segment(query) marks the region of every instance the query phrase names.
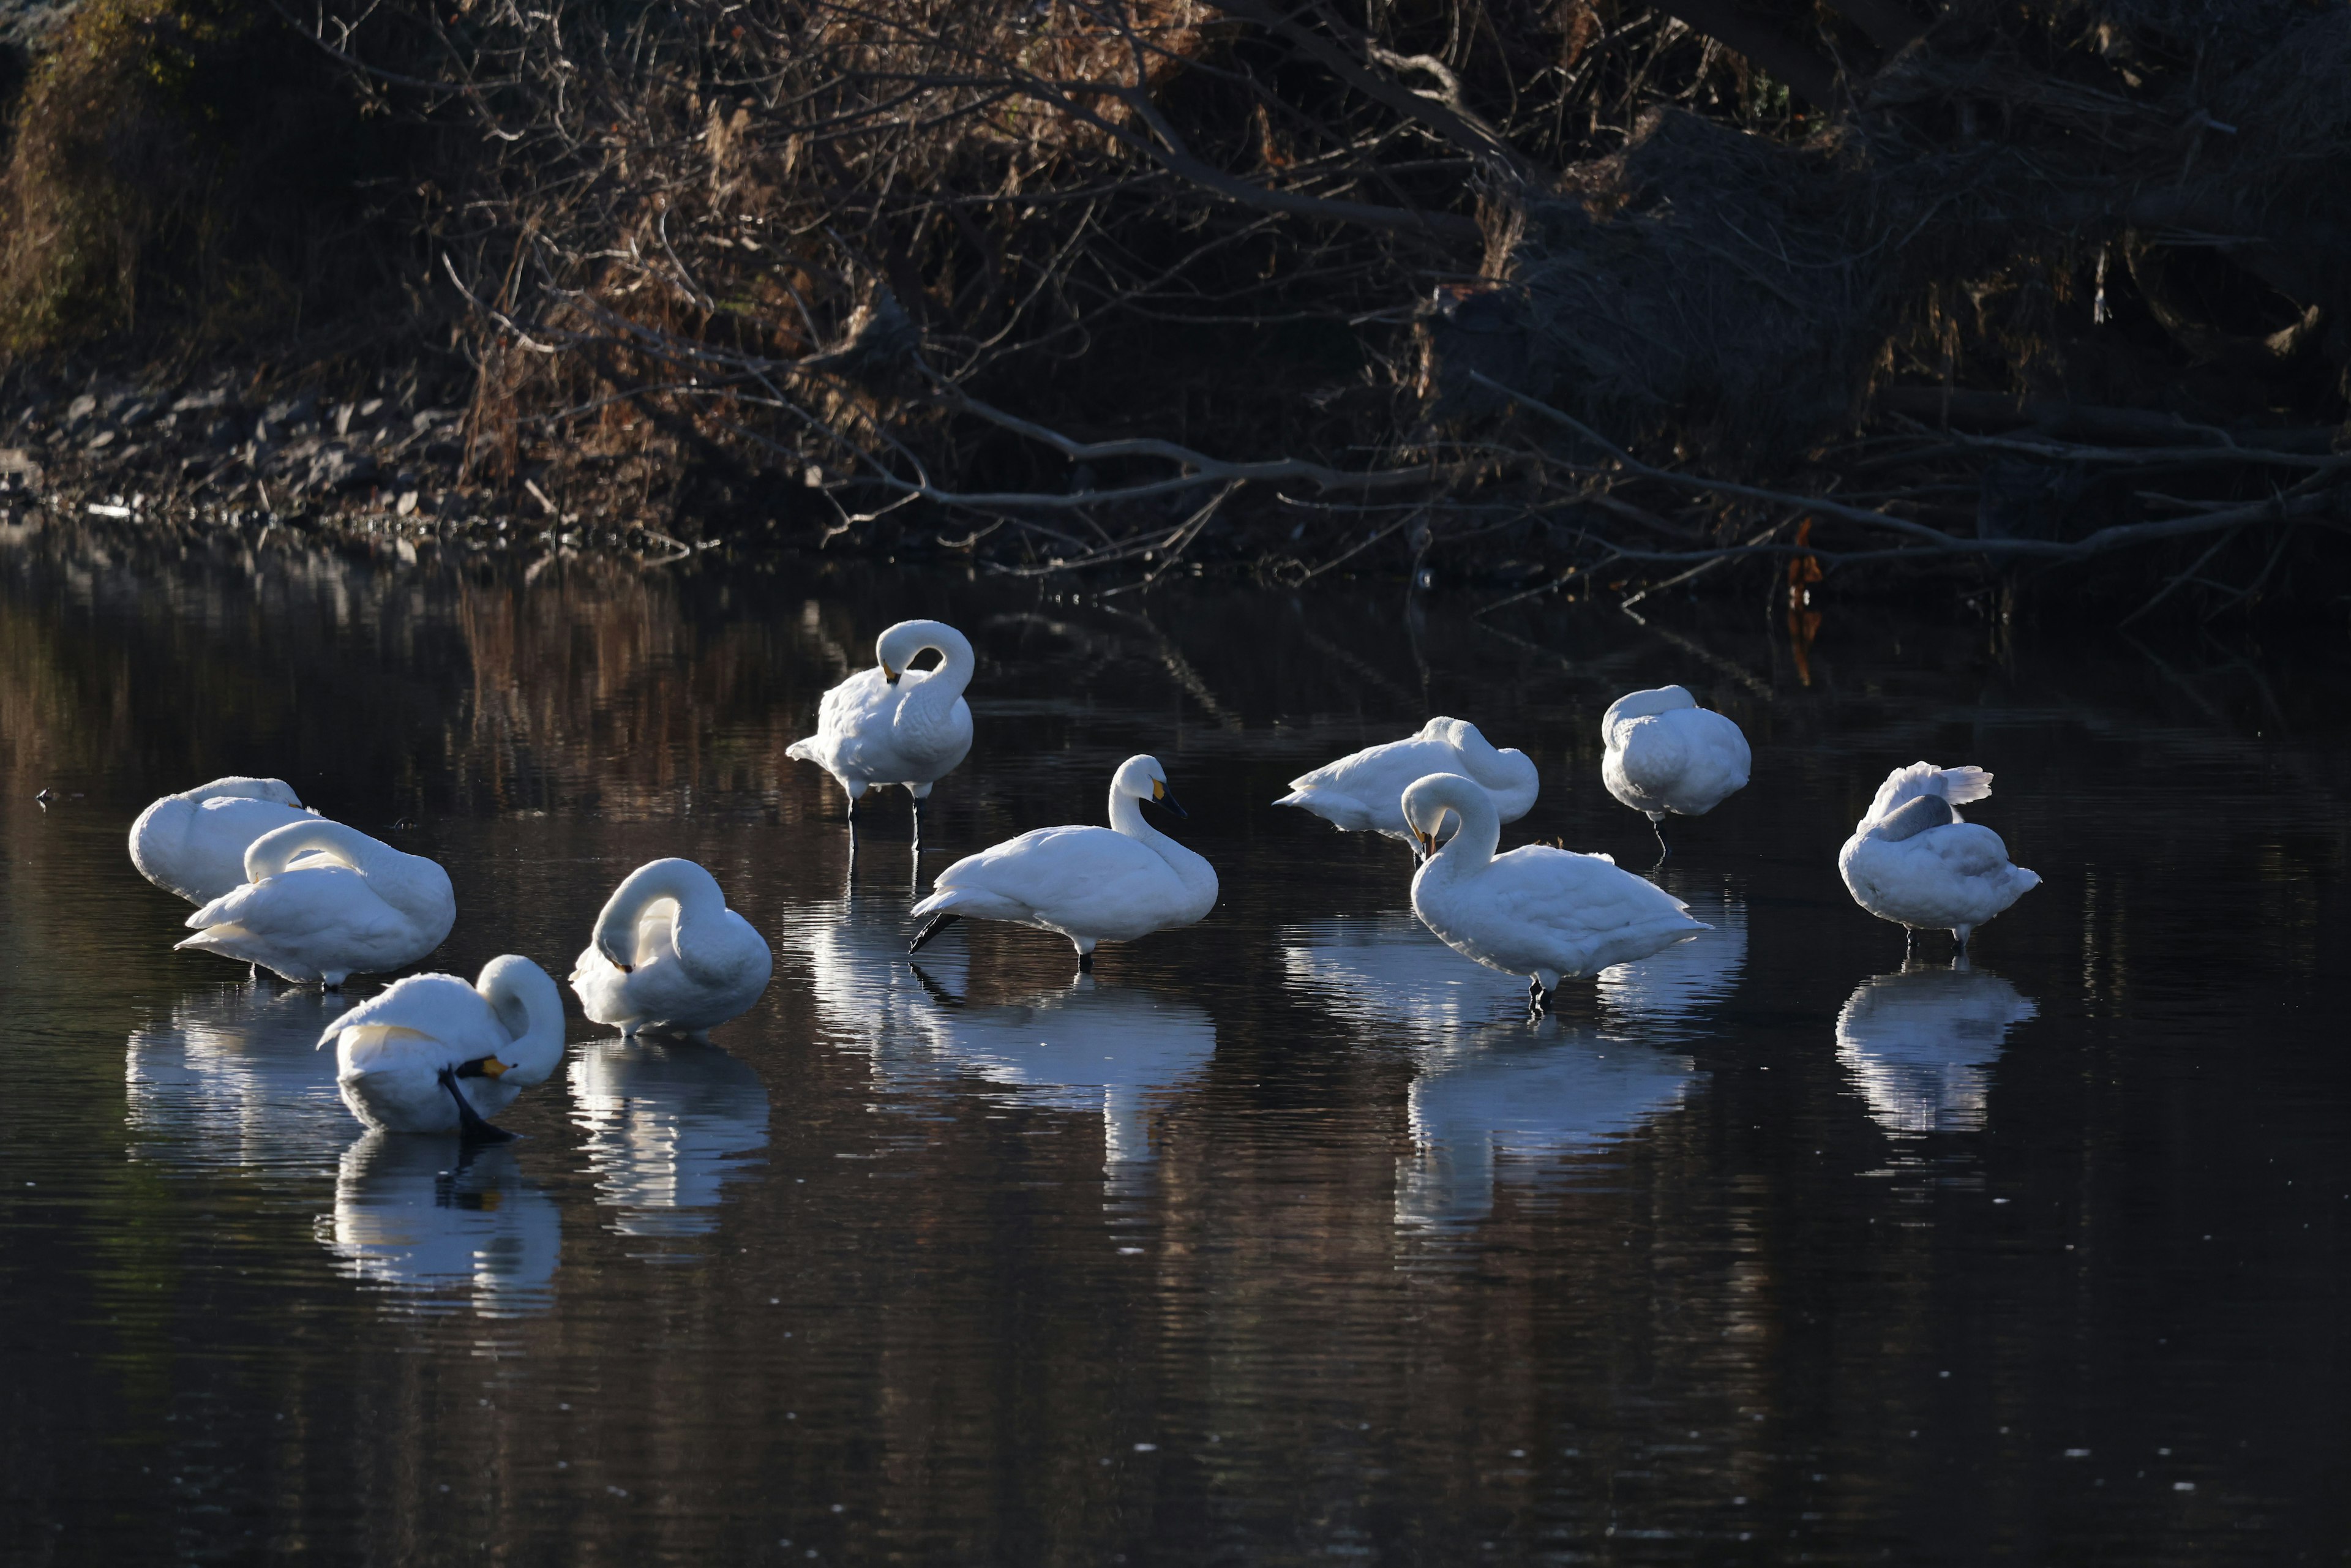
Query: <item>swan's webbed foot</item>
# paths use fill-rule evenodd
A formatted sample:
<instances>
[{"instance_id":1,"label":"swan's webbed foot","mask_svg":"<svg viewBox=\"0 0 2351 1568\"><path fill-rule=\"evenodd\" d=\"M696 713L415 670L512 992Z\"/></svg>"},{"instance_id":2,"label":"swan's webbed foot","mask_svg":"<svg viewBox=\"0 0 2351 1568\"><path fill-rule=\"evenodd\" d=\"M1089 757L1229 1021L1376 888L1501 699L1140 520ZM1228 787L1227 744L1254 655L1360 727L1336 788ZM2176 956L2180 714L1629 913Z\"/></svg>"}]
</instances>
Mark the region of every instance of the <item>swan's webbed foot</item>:
<instances>
[{"instance_id":1,"label":"swan's webbed foot","mask_svg":"<svg viewBox=\"0 0 2351 1568\"><path fill-rule=\"evenodd\" d=\"M437 1075L439 1082L448 1092L457 1107L460 1137L468 1143L502 1142L513 1140L516 1135L488 1123L478 1114L457 1084L458 1069L444 1066Z\"/></svg>"},{"instance_id":2,"label":"swan's webbed foot","mask_svg":"<svg viewBox=\"0 0 2351 1568\"><path fill-rule=\"evenodd\" d=\"M935 914L911 940L907 949L909 956L919 951L944 929L960 919L959 915L950 911Z\"/></svg>"}]
</instances>

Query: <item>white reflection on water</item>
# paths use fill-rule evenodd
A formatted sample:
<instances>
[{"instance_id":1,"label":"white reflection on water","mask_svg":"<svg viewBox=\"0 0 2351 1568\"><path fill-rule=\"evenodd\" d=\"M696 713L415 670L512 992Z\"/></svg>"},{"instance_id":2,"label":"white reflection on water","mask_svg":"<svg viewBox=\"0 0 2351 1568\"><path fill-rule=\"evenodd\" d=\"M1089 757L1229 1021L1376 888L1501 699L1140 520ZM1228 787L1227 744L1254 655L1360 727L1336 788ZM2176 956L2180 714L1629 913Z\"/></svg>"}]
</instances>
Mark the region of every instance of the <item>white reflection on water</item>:
<instances>
[{"instance_id":1,"label":"white reflection on water","mask_svg":"<svg viewBox=\"0 0 2351 1568\"><path fill-rule=\"evenodd\" d=\"M484 1316L518 1316L543 1311L552 1304L551 1280L560 1258L561 1225L558 1204L521 1173L513 1146L499 1145L466 1149L456 1139L371 1131L350 1144L340 1157L332 1213L317 1220L317 1238L335 1255L339 1273L391 1290L401 1309L423 1313L453 1309L459 1291Z\"/></svg>"},{"instance_id":2,"label":"white reflection on water","mask_svg":"<svg viewBox=\"0 0 2351 1568\"><path fill-rule=\"evenodd\" d=\"M1845 1002L1835 1023L1838 1055L1878 1124L1890 1133L1915 1134L1981 1129L1986 1120L1990 1068L2001 1054L2009 1029L2035 1016L2035 1005L1998 975L1965 967L1916 965L1864 981Z\"/></svg>"},{"instance_id":3,"label":"white reflection on water","mask_svg":"<svg viewBox=\"0 0 2351 1568\"><path fill-rule=\"evenodd\" d=\"M1639 1043L1548 1020L1504 1023L1460 1032L1452 1042L1426 1049L1410 1092L1409 1113L1415 1149L1399 1174L1395 1197L1396 1220L1405 1226L1460 1225L1480 1219L1491 1211L1498 1165L1556 1157L1598 1148L1681 1105L1698 1074L1691 1060Z\"/></svg>"},{"instance_id":4,"label":"white reflection on water","mask_svg":"<svg viewBox=\"0 0 2351 1568\"><path fill-rule=\"evenodd\" d=\"M1148 1132L1149 1103L1196 1073L1214 1056L1217 1034L1211 1016L1195 1004L1144 988L1097 983L1081 974L1070 985L1007 1003L974 1004L967 999L970 965L959 939L950 937L910 962L904 951L903 919L867 919L856 898L845 916L831 907L813 914L796 935L808 957L819 1014L829 1031L870 1053L881 1082L896 1089L940 1091L976 1079L1017 1103L1098 1114L1104 1124L1106 1172L1132 1173L1152 1158Z\"/></svg>"},{"instance_id":5,"label":"white reflection on water","mask_svg":"<svg viewBox=\"0 0 2351 1568\"><path fill-rule=\"evenodd\" d=\"M1532 1162L1598 1147L1680 1104L1698 1072L1689 1058L1655 1050L1648 1024L1691 1019L1733 988L1746 951L1743 913L1735 903L1718 899L1720 908L1693 908L1723 925L1663 956L1604 971L1597 983L1615 1021L1609 1032L1513 1016L1523 1008L1523 984L1456 955L1407 912L1294 925L1283 932L1285 967L1291 980L1344 1016L1412 1026L1420 1071L1411 1088L1408 1111L1415 1150L1399 1169L1395 1217L1405 1226L1465 1225L1490 1213L1499 1164Z\"/></svg>"},{"instance_id":6,"label":"white reflection on water","mask_svg":"<svg viewBox=\"0 0 2351 1568\"><path fill-rule=\"evenodd\" d=\"M323 1177L333 1174L332 1156L354 1124L338 1093L333 1053L315 1050L319 1035L355 999L310 988L284 988L264 982L204 988L175 1001L170 1018L132 1031L126 1049L126 1121L138 1136L131 1142L131 1157L188 1166L228 1168L280 1176Z\"/></svg>"},{"instance_id":7,"label":"white reflection on water","mask_svg":"<svg viewBox=\"0 0 2351 1568\"><path fill-rule=\"evenodd\" d=\"M743 1157L767 1146L770 1103L764 1082L750 1065L707 1042L599 1040L577 1047L568 1070L574 1106L572 1119L585 1135L585 1153L597 1183L598 1203L622 1211L611 1228L624 1235L676 1237L702 1234L714 1228L722 1186L758 1163Z\"/></svg>"},{"instance_id":8,"label":"white reflection on water","mask_svg":"<svg viewBox=\"0 0 2351 1568\"><path fill-rule=\"evenodd\" d=\"M1282 931L1285 968L1293 985L1317 993L1334 1010L1372 1022L1398 1020L1432 1033L1492 1020L1523 1007L1527 982L1485 967L1452 951L1407 910L1294 925ZM1713 928L1648 958L1608 967L1594 981L1599 998L1620 1024L1674 1030L1657 1038L1677 1038L1736 988L1748 948L1744 906L1716 881L1668 873L1663 884Z\"/></svg>"}]
</instances>

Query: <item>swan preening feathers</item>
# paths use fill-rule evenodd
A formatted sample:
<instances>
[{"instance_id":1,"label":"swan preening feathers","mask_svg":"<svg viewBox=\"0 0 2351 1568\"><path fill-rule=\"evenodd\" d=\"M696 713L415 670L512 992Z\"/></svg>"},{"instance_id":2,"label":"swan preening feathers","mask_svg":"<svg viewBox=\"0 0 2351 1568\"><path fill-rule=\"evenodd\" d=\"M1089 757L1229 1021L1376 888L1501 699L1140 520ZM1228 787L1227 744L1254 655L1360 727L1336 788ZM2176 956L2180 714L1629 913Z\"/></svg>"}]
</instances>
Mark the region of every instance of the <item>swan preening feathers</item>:
<instances>
[{"instance_id":1,"label":"swan preening feathers","mask_svg":"<svg viewBox=\"0 0 2351 1568\"><path fill-rule=\"evenodd\" d=\"M256 837L245 850L243 883L203 905L185 921L197 933L177 944L260 966L287 979L337 987L351 973L392 971L423 958L442 942L454 924L456 906L448 875L436 862L398 850L340 822L307 816Z\"/></svg>"},{"instance_id":2,"label":"swan preening feathers","mask_svg":"<svg viewBox=\"0 0 2351 1568\"><path fill-rule=\"evenodd\" d=\"M199 906L223 896L245 882L245 852L257 837L278 827L314 819L316 814L305 810L292 788L281 780L237 776L219 779L194 789L156 800L142 811L130 830L129 847L133 864L150 882Z\"/></svg>"},{"instance_id":3,"label":"swan preening feathers","mask_svg":"<svg viewBox=\"0 0 2351 1568\"><path fill-rule=\"evenodd\" d=\"M1403 795L1403 816L1428 855L1412 883L1412 908L1433 932L1456 950L1492 968L1531 977L1531 1003L1537 1007L1564 977L1593 977L1610 966L1644 957L1708 927L1689 916L1686 905L1652 883L1618 868L1608 858L1533 844L1497 856L1499 821L1489 794L1473 780L1458 775L1438 774L1416 780ZM1440 848L1436 840L1448 813L1458 819L1460 830Z\"/></svg>"},{"instance_id":4,"label":"swan preening feathers","mask_svg":"<svg viewBox=\"0 0 2351 1568\"><path fill-rule=\"evenodd\" d=\"M597 919L590 943L580 955L569 981L590 1020L619 1027L626 1037L641 1032L699 1034L747 1010L766 989L773 967L769 946L742 916L728 908L718 884L707 871L692 861L674 858L651 862L628 875L611 896Z\"/></svg>"},{"instance_id":5,"label":"swan preening feathers","mask_svg":"<svg viewBox=\"0 0 2351 1568\"><path fill-rule=\"evenodd\" d=\"M1155 829L1142 818L1141 802L1153 801L1182 816L1182 810L1166 791L1165 768L1150 756L1136 756L1123 763L1113 778L1109 798L1110 827L1068 826L1037 829L955 862L937 877L933 894L914 906L913 915L928 918L908 947L917 951L955 918L967 917L1004 921L1056 932L1071 940L1086 970L1099 941L1131 941L1153 932L1197 922L1212 909L1219 891L1216 872L1207 860Z\"/></svg>"},{"instance_id":6,"label":"swan preening feathers","mask_svg":"<svg viewBox=\"0 0 2351 1568\"><path fill-rule=\"evenodd\" d=\"M857 803L870 788L901 784L914 796L918 840L921 805L937 780L961 764L972 746L972 719L963 695L975 668L974 652L962 633L938 621L917 620L895 623L882 633L876 643L877 667L858 672L826 692L820 701L818 732L789 746L788 756L819 764L835 778L849 796L849 817L854 822ZM929 671L909 668L912 660L926 649L939 652L943 663Z\"/></svg>"},{"instance_id":7,"label":"swan preening feathers","mask_svg":"<svg viewBox=\"0 0 2351 1568\"><path fill-rule=\"evenodd\" d=\"M1520 749L1496 749L1472 723L1442 716L1429 719L1414 736L1359 750L1290 781L1292 793L1275 801L1275 805L1301 807L1348 831L1374 831L1410 844L1416 836L1402 816L1403 791L1416 779L1437 773L1460 774L1473 779L1489 791L1501 823L1523 818L1537 799L1539 781L1535 766Z\"/></svg>"},{"instance_id":8,"label":"swan preening feathers","mask_svg":"<svg viewBox=\"0 0 2351 1568\"><path fill-rule=\"evenodd\" d=\"M1668 814L1703 815L1748 783L1751 763L1750 748L1736 722L1698 706L1685 687L1671 685L1628 694L1613 704L1603 717L1603 783L1616 800L1648 816L1663 851L1667 850L1663 819Z\"/></svg>"},{"instance_id":9,"label":"swan preening feathers","mask_svg":"<svg viewBox=\"0 0 2351 1568\"><path fill-rule=\"evenodd\" d=\"M1850 894L1865 910L1908 929L1949 927L1964 953L1973 929L2003 911L2041 882L2036 873L2011 864L2003 840L1988 827L1965 821L1955 808L1991 797L1991 775L1974 766L1946 769L1920 761L1893 771L1878 789L1871 806L1840 852L1838 867Z\"/></svg>"},{"instance_id":10,"label":"swan preening feathers","mask_svg":"<svg viewBox=\"0 0 2351 1568\"><path fill-rule=\"evenodd\" d=\"M490 960L473 985L449 974L412 975L329 1024L319 1042L336 1046L337 1080L346 1104L368 1126L392 1132L463 1134L470 1137L504 1137L486 1119L509 1106L523 1088L541 1082L559 1065L565 1046L561 996L547 973L527 958L510 955Z\"/></svg>"}]
</instances>

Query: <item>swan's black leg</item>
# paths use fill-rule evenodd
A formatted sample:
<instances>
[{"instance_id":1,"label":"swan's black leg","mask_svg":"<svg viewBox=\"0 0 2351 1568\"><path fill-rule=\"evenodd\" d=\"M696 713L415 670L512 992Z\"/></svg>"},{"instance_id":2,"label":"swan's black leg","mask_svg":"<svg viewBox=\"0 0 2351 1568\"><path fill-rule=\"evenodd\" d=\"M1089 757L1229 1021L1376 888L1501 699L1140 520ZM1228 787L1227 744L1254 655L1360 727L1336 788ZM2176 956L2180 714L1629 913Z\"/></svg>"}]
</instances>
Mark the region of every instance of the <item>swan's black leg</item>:
<instances>
[{"instance_id":1,"label":"swan's black leg","mask_svg":"<svg viewBox=\"0 0 2351 1568\"><path fill-rule=\"evenodd\" d=\"M1531 978L1528 998L1528 1009L1531 1017L1541 1017L1547 1009L1549 996L1538 977Z\"/></svg>"},{"instance_id":2,"label":"swan's black leg","mask_svg":"<svg viewBox=\"0 0 2351 1568\"><path fill-rule=\"evenodd\" d=\"M940 932L961 917L954 912L942 912L932 916L912 939L907 949L910 956L918 951L928 943Z\"/></svg>"},{"instance_id":3,"label":"swan's black leg","mask_svg":"<svg viewBox=\"0 0 2351 1568\"><path fill-rule=\"evenodd\" d=\"M472 1106L458 1086L456 1070L445 1066L439 1071L438 1080L457 1105L460 1137L469 1143L511 1141L516 1135L485 1121Z\"/></svg>"},{"instance_id":4,"label":"swan's black leg","mask_svg":"<svg viewBox=\"0 0 2351 1568\"><path fill-rule=\"evenodd\" d=\"M1081 973L1091 974L1093 969L1093 953L1090 951L1081 952L1079 967Z\"/></svg>"},{"instance_id":5,"label":"swan's black leg","mask_svg":"<svg viewBox=\"0 0 2351 1568\"><path fill-rule=\"evenodd\" d=\"M912 818L913 829L913 847L918 854L920 851L922 841L923 801L919 796L913 800Z\"/></svg>"},{"instance_id":6,"label":"swan's black leg","mask_svg":"<svg viewBox=\"0 0 2351 1568\"><path fill-rule=\"evenodd\" d=\"M1653 831L1657 840L1660 850L1658 864L1662 864L1670 856L1670 847L1665 829L1663 816L1652 818Z\"/></svg>"}]
</instances>

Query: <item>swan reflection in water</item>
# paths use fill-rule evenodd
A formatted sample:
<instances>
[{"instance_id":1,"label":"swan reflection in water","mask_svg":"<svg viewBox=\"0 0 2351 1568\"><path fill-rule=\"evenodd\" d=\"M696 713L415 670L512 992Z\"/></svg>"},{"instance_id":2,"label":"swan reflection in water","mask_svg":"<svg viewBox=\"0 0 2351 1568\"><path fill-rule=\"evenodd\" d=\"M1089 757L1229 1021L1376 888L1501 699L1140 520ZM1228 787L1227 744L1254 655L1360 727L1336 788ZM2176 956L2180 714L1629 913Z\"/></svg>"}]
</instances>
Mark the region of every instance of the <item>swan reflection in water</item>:
<instances>
[{"instance_id":1,"label":"swan reflection in water","mask_svg":"<svg viewBox=\"0 0 2351 1568\"><path fill-rule=\"evenodd\" d=\"M1719 896L1712 908L1675 888L1716 929L1651 958L1604 970L1598 986L1614 1021L1606 1032L1551 1018L1534 1025L1523 1020L1524 986L1452 952L1407 912L1292 926L1284 932L1284 962L1290 979L1346 1017L1412 1026L1420 1071L1410 1090L1408 1109L1414 1149L1399 1169L1395 1217L1405 1227L1463 1226L1489 1214L1499 1168L1597 1149L1679 1105L1698 1076L1689 1058L1656 1050L1647 1024L1693 1018L1733 988L1746 952L1743 909Z\"/></svg>"},{"instance_id":2,"label":"swan reflection in water","mask_svg":"<svg viewBox=\"0 0 2351 1568\"><path fill-rule=\"evenodd\" d=\"M1907 1134L1980 1130L1986 1122L1991 1067L2000 1056L2009 1030L2034 1017L2037 1009L2003 977L1960 965L1946 967L1920 963L1863 982L1847 999L1836 1021L1837 1056L1868 1104L1870 1116L1889 1133Z\"/></svg>"},{"instance_id":3,"label":"swan reflection in water","mask_svg":"<svg viewBox=\"0 0 2351 1568\"><path fill-rule=\"evenodd\" d=\"M640 1038L636 1041L601 1038L576 1048L568 1071L573 1099L573 1120L584 1134L586 1156L597 1181L597 1203L621 1211L611 1228L624 1236L684 1237L713 1230L722 1187L758 1162L744 1157L767 1147L770 1104L764 1082L750 1065L707 1042Z\"/></svg>"},{"instance_id":4,"label":"swan reflection in water","mask_svg":"<svg viewBox=\"0 0 2351 1568\"><path fill-rule=\"evenodd\" d=\"M522 1174L512 1145L465 1145L454 1137L369 1132L351 1143L341 1156L332 1213L317 1220L318 1238L336 1258L338 1273L388 1290L402 1310L423 1313L453 1310L466 1301L485 1317L521 1316L552 1305L551 1281L560 1255L560 1214L557 1203Z\"/></svg>"},{"instance_id":5,"label":"swan reflection in water","mask_svg":"<svg viewBox=\"0 0 2351 1568\"><path fill-rule=\"evenodd\" d=\"M1290 926L1282 934L1285 968L1293 985L1317 993L1338 1012L1369 1022L1403 1021L1426 1031L1449 1030L1524 1011L1524 978L1501 975L1452 951L1405 909L1366 917L1313 922ZM1604 969L1595 981L1599 998L1618 1027L1656 1026L1679 1032L1735 990L1748 949L1744 904L1715 880L1668 869L1659 883L1689 904L1691 915L1713 927L1652 956Z\"/></svg>"},{"instance_id":6,"label":"swan reflection in water","mask_svg":"<svg viewBox=\"0 0 2351 1568\"><path fill-rule=\"evenodd\" d=\"M1426 1048L1408 1099L1414 1149L1400 1169L1395 1197L1395 1220L1409 1228L1472 1224L1491 1212L1498 1173L1505 1164L1524 1165L1600 1149L1680 1106L1698 1077L1695 1064L1686 1057L1552 1019L1531 1024L1519 1020L1460 1031L1450 1043Z\"/></svg>"},{"instance_id":7,"label":"swan reflection in water","mask_svg":"<svg viewBox=\"0 0 2351 1568\"><path fill-rule=\"evenodd\" d=\"M1139 1174L1153 1157L1147 1131L1151 1103L1198 1072L1214 1055L1217 1037L1212 1018L1195 1004L1143 988L1096 983L1092 976L1011 1003L969 1001L969 957L958 947L926 952L914 964L905 957L903 917L870 918L854 898L810 910L786 939L807 956L820 1020L830 1036L870 1055L881 1081L900 1090L954 1091L977 1080L1010 1103L1096 1114L1104 1122L1106 1173L1113 1178Z\"/></svg>"},{"instance_id":8,"label":"swan reflection in water","mask_svg":"<svg viewBox=\"0 0 2351 1568\"><path fill-rule=\"evenodd\" d=\"M296 1176L330 1176L332 1153L350 1134L350 1119L338 1094L335 1055L314 1049L325 1027L357 1000L313 988L282 988L265 981L204 988L175 1001L169 1018L132 1031L126 1049L126 1121L134 1134L131 1157L191 1167L227 1168Z\"/></svg>"}]
</instances>

